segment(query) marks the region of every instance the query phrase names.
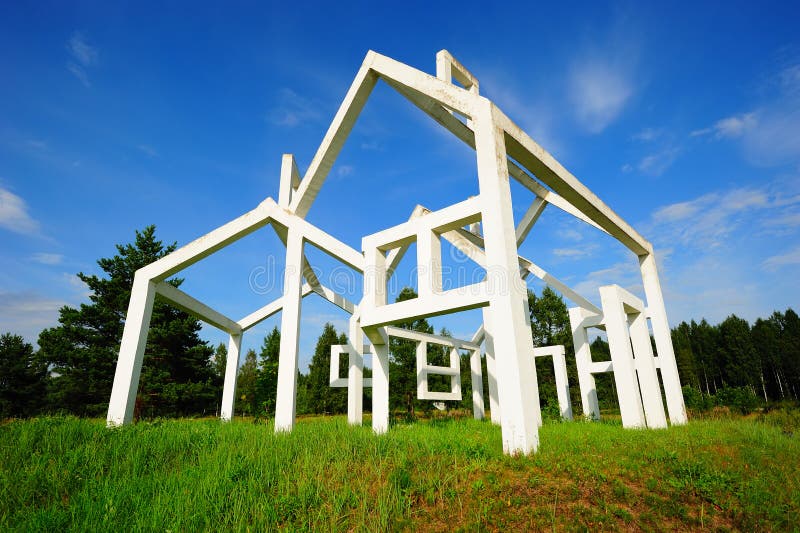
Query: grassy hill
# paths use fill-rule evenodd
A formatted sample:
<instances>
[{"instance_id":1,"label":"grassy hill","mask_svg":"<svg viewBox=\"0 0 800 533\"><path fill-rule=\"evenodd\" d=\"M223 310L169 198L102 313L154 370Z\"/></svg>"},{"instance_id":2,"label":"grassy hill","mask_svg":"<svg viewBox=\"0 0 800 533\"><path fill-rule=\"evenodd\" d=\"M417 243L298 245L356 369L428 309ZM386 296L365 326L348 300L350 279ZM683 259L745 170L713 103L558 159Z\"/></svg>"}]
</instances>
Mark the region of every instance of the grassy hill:
<instances>
[{"instance_id":1,"label":"grassy hill","mask_svg":"<svg viewBox=\"0 0 800 533\"><path fill-rule=\"evenodd\" d=\"M239 421L225 425L213 420L180 420L143 423L111 431L101 421L70 418L43 418L0 425L0 530L90 530L95 531L224 529L263 531L282 527L305 530L412 530L645 529L703 529L788 530L800 528L800 443L796 434L797 414L789 414L778 425L751 419L695 420L686 426L657 431L624 430L616 423L548 423L540 430L540 452L528 458L503 456L499 428L487 422L446 419L395 425L386 436L374 437L368 427L350 429L343 418L302 419L290 435L274 435L271 425Z\"/></svg>"}]
</instances>

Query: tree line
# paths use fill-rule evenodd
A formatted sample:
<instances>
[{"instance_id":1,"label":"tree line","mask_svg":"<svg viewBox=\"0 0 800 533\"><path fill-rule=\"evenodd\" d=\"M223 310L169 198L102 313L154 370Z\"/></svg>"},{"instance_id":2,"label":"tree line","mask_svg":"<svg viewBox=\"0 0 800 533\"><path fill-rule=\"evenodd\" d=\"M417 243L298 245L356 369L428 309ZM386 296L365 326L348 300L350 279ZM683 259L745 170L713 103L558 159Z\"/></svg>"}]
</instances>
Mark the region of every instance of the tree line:
<instances>
[{"instance_id":1,"label":"tree line","mask_svg":"<svg viewBox=\"0 0 800 533\"><path fill-rule=\"evenodd\" d=\"M0 417L22 417L61 412L84 416L104 416L108 405L134 272L176 249L176 243L166 245L156 238L154 225L136 233L133 243L117 246L117 255L97 261L105 276L77 274L90 290L89 303L60 308L58 325L40 332L37 351L20 336L9 332L0 336ZM800 390L800 317L790 308L751 325L733 314L715 327L704 320L680 323L671 333L687 406L700 410L716 404L753 405L758 402L797 401ZM193 317L156 297L135 408L135 417L218 415L228 351L223 343L215 348L199 337L200 323ZM249 349L238 371L235 414L262 417L274 416L281 332L276 327L266 335L258 353ZM319 337L307 373L298 373L297 413L302 414L339 414L347 411L347 390L329 387L330 346L347 343L347 336L326 323ZM416 399L416 352L414 340L390 338L390 409L396 416L411 419L434 408L434 402ZM548 286L539 295L529 290L528 299L533 340L536 346L564 344L568 355L574 353L567 307L561 296ZM535 361L544 416L559 416L552 361L539 358ZM462 352L461 357L462 401L443 402L447 408L471 409L470 353ZM601 410L618 408L612 374L595 375ZM582 412L574 357L567 357L567 367L574 413ZM428 346L428 363L449 366L449 349L433 344ZM590 345L594 361L609 360L608 343L599 335ZM424 318L395 325L412 330L434 334L433 326ZM429 376L430 391L450 391L450 379L444 376ZM401 290L397 302L417 297L412 287ZM365 388L364 409L371 410L371 390ZM167 282L178 288L183 280L174 277ZM346 358L342 357L340 375L346 375ZM485 370L483 388L488 397L488 384ZM438 334L451 336L444 328Z\"/></svg>"}]
</instances>

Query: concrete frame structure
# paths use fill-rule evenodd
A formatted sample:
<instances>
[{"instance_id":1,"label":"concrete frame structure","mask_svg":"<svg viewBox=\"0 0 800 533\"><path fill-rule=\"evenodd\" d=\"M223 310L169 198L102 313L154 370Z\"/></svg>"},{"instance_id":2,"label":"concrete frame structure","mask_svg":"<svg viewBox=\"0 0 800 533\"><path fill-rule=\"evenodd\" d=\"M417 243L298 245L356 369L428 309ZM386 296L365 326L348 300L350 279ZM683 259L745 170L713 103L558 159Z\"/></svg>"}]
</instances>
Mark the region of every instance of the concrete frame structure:
<instances>
[{"instance_id":1,"label":"concrete frame structure","mask_svg":"<svg viewBox=\"0 0 800 533\"><path fill-rule=\"evenodd\" d=\"M348 353L348 421L361 425L363 386L373 387L372 427L377 434L389 430L389 336L401 336L418 342L418 389L419 397L456 399L461 397L458 349L470 350L474 417L484 417L480 344L485 345L491 418L502 427L503 450L510 454L534 452L538 445L538 427L541 421L534 355L553 355L557 375L565 379L558 389L562 413L566 416L568 403L563 347L533 348L525 279L532 274L558 290L579 307L570 310L584 413L599 416L591 372L598 371L588 351L587 327L606 327L613 358L604 368L615 373L627 427L662 427L666 424L656 369L662 373L670 423L685 423L686 417L652 245L517 126L494 103L479 94L479 81L444 49L436 55L436 77L369 51L306 172L301 176L292 154L282 156L278 201L267 198L253 210L136 272L108 412L109 426L131 422L155 293L229 335L229 353L221 411L223 421L232 417L242 333L281 310L281 336L275 431L291 431L295 420L300 312L302 299L313 292L351 314L348 345L332 349L331 386L345 386L338 367L339 354ZM360 252L304 220L365 103L378 81L385 82L476 152L479 195L434 212L417 205L409 221L363 238ZM601 288L602 309L517 252L544 209L550 204L611 235L638 257L648 305L615 286ZM236 322L165 282L167 278L264 226L271 226L286 247L283 296ZM483 324L469 342L395 329L393 323L477 308L483 309ZM364 296L358 304L322 285L303 252L309 243L364 276ZM486 269L486 279L474 285L443 291L441 272L441 238L446 240ZM385 284L412 242L417 242L419 298L389 305ZM513 178L535 195L530 207L515 227L509 179ZM428 342L451 348L450 367L428 366L425 352ZM453 383L450 393L430 393L427 388L427 374L452 375ZM364 354L372 351L372 382L363 379ZM648 319L652 325L658 357L649 348ZM372 342L369 349L364 344L364 335Z\"/></svg>"}]
</instances>

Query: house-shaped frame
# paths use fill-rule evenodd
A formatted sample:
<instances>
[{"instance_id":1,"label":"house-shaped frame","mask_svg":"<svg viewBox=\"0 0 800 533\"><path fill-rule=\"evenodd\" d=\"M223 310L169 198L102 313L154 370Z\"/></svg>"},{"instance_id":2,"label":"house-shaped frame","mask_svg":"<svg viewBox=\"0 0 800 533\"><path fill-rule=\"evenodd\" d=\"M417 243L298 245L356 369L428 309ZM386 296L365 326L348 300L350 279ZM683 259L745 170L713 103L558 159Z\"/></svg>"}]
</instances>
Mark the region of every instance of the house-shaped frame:
<instances>
[{"instance_id":1,"label":"house-shaped frame","mask_svg":"<svg viewBox=\"0 0 800 533\"><path fill-rule=\"evenodd\" d=\"M671 424L684 424L686 416L652 245L516 125L494 103L479 94L479 81L445 49L436 55L436 77L370 50L302 179L292 155L283 155L278 202L268 198L245 214L136 272L108 412L108 425L131 423L155 293L230 335L221 419L231 419L242 333L268 317L282 310L275 431L288 431L294 427L301 301L307 294L315 293L350 313L348 347L336 349L348 355L348 421L354 425L362 422L363 373L364 353L372 352L372 427L377 434L389 430L389 337L409 335L390 324L481 307L483 324L469 342L416 333L419 347L432 343L470 351L474 416L484 417L480 344L484 344L492 421L501 425L504 452L512 454L536 451L541 418L525 280L531 274L551 285L577 306L570 311L584 414L599 416L592 372L613 371L625 427L665 427L666 420L656 368L660 370ZM352 248L304 220L365 103L380 79L476 151L479 195L434 212L417 205L408 222L363 237L361 251ZM519 256L518 249L544 209L550 204L613 236L638 257L647 304L617 286L601 287L602 310L528 259ZM283 296L236 322L166 282L167 278L264 226L272 227L286 247ZM356 304L322 284L303 253L309 243L363 275L364 297ZM485 269L485 279L471 286L442 290L441 239L445 239ZM385 284L412 242L417 242L419 298L388 304ZM592 363L586 330L591 327L606 328L612 353L610 363ZM512 210L510 177L536 195L519 224L515 226ZM418 390L425 398L427 373L455 374L453 367L427 366L423 348L418 350ZM460 398L460 382L453 375L454 389L440 397ZM337 370L331 373L332 385L345 385ZM650 328L655 341L657 358L649 345ZM555 356L557 374L564 358Z\"/></svg>"}]
</instances>

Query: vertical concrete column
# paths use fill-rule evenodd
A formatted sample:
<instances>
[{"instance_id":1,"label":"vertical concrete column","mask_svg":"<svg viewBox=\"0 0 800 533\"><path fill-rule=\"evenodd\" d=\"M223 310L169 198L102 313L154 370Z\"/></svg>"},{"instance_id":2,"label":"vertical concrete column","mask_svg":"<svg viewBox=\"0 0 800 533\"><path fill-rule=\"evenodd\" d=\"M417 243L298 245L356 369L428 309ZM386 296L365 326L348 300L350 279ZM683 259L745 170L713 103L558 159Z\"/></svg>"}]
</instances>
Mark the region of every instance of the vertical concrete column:
<instances>
[{"instance_id":1,"label":"vertical concrete column","mask_svg":"<svg viewBox=\"0 0 800 533\"><path fill-rule=\"evenodd\" d=\"M661 370L670 422L674 425L678 425L687 423L687 418L675 356L663 297L660 285L655 258L653 254L639 256L639 261L647 303L647 310L651 323Z\"/></svg>"},{"instance_id":2,"label":"vertical concrete column","mask_svg":"<svg viewBox=\"0 0 800 533\"><path fill-rule=\"evenodd\" d=\"M107 416L107 426L114 426L127 424L132 421L144 353L146 345L155 292L155 285L149 280L136 275L133 284L120 349Z\"/></svg>"},{"instance_id":3,"label":"vertical concrete column","mask_svg":"<svg viewBox=\"0 0 800 533\"><path fill-rule=\"evenodd\" d=\"M595 380L591 370L591 361L590 346L586 329L584 325L585 312L581 307L569 308L569 316L572 333L583 413L584 417L594 420L599 420L600 413Z\"/></svg>"},{"instance_id":4,"label":"vertical concrete column","mask_svg":"<svg viewBox=\"0 0 800 533\"><path fill-rule=\"evenodd\" d=\"M647 324L647 318L643 308L641 313L629 315L630 336L634 354L635 362L647 426L651 428L666 428L667 424L655 362Z\"/></svg>"},{"instance_id":5,"label":"vertical concrete column","mask_svg":"<svg viewBox=\"0 0 800 533\"><path fill-rule=\"evenodd\" d=\"M388 432L389 422L389 359L388 355L389 351L388 338L384 344L373 343L372 388L372 425L374 433L381 434Z\"/></svg>"},{"instance_id":6,"label":"vertical concrete column","mask_svg":"<svg viewBox=\"0 0 800 533\"><path fill-rule=\"evenodd\" d=\"M457 398L461 398L462 391L461 378L460 371L451 377L451 392L456 395ZM450 368L460 369L460 354L458 348L452 347L450 350Z\"/></svg>"},{"instance_id":7,"label":"vertical concrete column","mask_svg":"<svg viewBox=\"0 0 800 533\"><path fill-rule=\"evenodd\" d=\"M480 195L482 199L482 224L487 262L487 286L490 294L491 332L495 351L498 391L502 415L501 422L504 451L509 454L527 454L536 451L539 443L537 421L540 417L538 386L533 358L533 347L527 301L527 289L520 276L508 171L503 131L496 126L493 105L487 99L479 98L475 102L473 120L475 138Z\"/></svg>"},{"instance_id":8,"label":"vertical concrete column","mask_svg":"<svg viewBox=\"0 0 800 533\"><path fill-rule=\"evenodd\" d=\"M275 432L291 431L295 422L299 340L299 328L301 305L303 246L303 235L295 229L289 228L286 249L286 259L284 277L284 285L278 377L275 420Z\"/></svg>"},{"instance_id":9,"label":"vertical concrete column","mask_svg":"<svg viewBox=\"0 0 800 533\"><path fill-rule=\"evenodd\" d=\"M600 288L600 294L613 367L613 372L616 385L623 427L630 428L644 428L646 425L632 350L631 341L628 330L627 314L616 286L606 286Z\"/></svg>"},{"instance_id":10,"label":"vertical concrete column","mask_svg":"<svg viewBox=\"0 0 800 533\"><path fill-rule=\"evenodd\" d=\"M363 358L364 350L363 333L360 326L360 321L355 315L349 319L349 341L352 349L347 351L349 355L348 376L348 424L361 426L363 418L363 388L364 384L363 371L363 367L364 363Z\"/></svg>"},{"instance_id":11,"label":"vertical concrete column","mask_svg":"<svg viewBox=\"0 0 800 533\"><path fill-rule=\"evenodd\" d=\"M501 425L501 411L497 383L496 365L491 323L491 312L487 306L482 309L483 320L485 353L486 357L487 377L489 392L489 401L491 422L496 425Z\"/></svg>"},{"instance_id":12,"label":"vertical concrete column","mask_svg":"<svg viewBox=\"0 0 800 533\"><path fill-rule=\"evenodd\" d=\"M472 393L473 415L475 420L482 420L485 416L485 411L483 393L482 366L481 359L481 354L480 350L473 350L470 355L470 365L471 377Z\"/></svg>"},{"instance_id":13,"label":"vertical concrete column","mask_svg":"<svg viewBox=\"0 0 800 533\"><path fill-rule=\"evenodd\" d=\"M242 334L230 335L227 354L226 366L220 417L222 421L230 421L234 415L236 386L237 382L238 365L240 354Z\"/></svg>"},{"instance_id":14,"label":"vertical concrete column","mask_svg":"<svg viewBox=\"0 0 800 533\"><path fill-rule=\"evenodd\" d=\"M570 399L568 379L565 354L565 348L562 346L557 346L552 356L554 367L555 378L558 400L562 418L568 420L572 420L572 408Z\"/></svg>"},{"instance_id":15,"label":"vertical concrete column","mask_svg":"<svg viewBox=\"0 0 800 533\"><path fill-rule=\"evenodd\" d=\"M442 290L442 271L441 248L440 236L427 228L417 234L417 254L418 258L417 269L419 296L422 297L440 293Z\"/></svg>"},{"instance_id":16,"label":"vertical concrete column","mask_svg":"<svg viewBox=\"0 0 800 533\"><path fill-rule=\"evenodd\" d=\"M372 423L373 431L377 434L382 434L388 431L389 421L389 340L383 327L366 332L372 343L373 354L372 375ZM368 309L386 305L387 293L387 281L386 258L385 253L373 246L365 249L364 295L361 306Z\"/></svg>"},{"instance_id":17,"label":"vertical concrete column","mask_svg":"<svg viewBox=\"0 0 800 533\"><path fill-rule=\"evenodd\" d=\"M427 342L423 341L419 341L416 345L416 366L417 388L417 397L420 398L424 396L428 390L428 377L427 373L424 369L427 365Z\"/></svg>"}]
</instances>

